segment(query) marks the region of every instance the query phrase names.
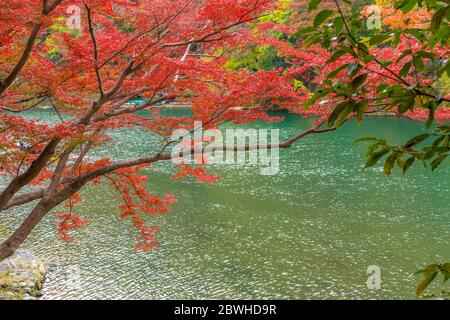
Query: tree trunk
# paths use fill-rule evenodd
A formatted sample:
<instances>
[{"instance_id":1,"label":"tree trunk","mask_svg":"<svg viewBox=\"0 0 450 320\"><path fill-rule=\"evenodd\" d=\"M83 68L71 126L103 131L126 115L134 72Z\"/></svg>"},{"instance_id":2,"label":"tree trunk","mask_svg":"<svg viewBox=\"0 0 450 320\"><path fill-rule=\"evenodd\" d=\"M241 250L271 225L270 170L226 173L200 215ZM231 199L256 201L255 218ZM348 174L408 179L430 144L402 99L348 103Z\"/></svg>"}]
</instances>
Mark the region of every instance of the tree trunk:
<instances>
[{"instance_id":1,"label":"tree trunk","mask_svg":"<svg viewBox=\"0 0 450 320\"><path fill-rule=\"evenodd\" d=\"M23 173L12 180L9 184L0 194L0 212L4 210L7 206L12 197L21 189L28 184L41 173L42 169L46 166L48 162L54 154L57 146L61 140L58 138L54 138L49 142L45 148L41 153L36 160L34 160L28 169Z\"/></svg>"},{"instance_id":2,"label":"tree trunk","mask_svg":"<svg viewBox=\"0 0 450 320\"><path fill-rule=\"evenodd\" d=\"M54 201L51 201L43 199L32 211L21 225L4 243L0 245L0 262L7 258L15 253L15 252L22 244L36 226L48 212L54 208L58 204Z\"/></svg>"}]
</instances>

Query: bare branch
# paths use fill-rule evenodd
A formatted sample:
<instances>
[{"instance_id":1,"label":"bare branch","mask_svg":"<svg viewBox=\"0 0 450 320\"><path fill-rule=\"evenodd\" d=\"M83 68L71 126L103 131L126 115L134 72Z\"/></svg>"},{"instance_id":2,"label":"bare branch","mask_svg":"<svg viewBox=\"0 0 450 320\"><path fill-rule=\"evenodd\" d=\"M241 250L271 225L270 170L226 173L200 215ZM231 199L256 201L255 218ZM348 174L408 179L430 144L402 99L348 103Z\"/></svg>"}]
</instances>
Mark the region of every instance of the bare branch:
<instances>
[{"instance_id":1,"label":"bare branch","mask_svg":"<svg viewBox=\"0 0 450 320\"><path fill-rule=\"evenodd\" d=\"M45 194L46 188L41 189L29 192L19 195L15 196L10 200L8 204L4 209L5 210L9 209L13 207L20 206L31 202L42 198Z\"/></svg>"},{"instance_id":2,"label":"bare branch","mask_svg":"<svg viewBox=\"0 0 450 320\"><path fill-rule=\"evenodd\" d=\"M98 122L103 121L111 117L118 116L124 114L134 113L138 111L143 110L149 107L165 101L169 101L173 100L177 97L175 96L166 96L168 97L164 97L147 102L140 105L127 108L119 109L112 112L106 113L97 117L93 118L93 122Z\"/></svg>"},{"instance_id":3,"label":"bare branch","mask_svg":"<svg viewBox=\"0 0 450 320\"><path fill-rule=\"evenodd\" d=\"M48 1L49 0L44 0L44 7L43 14L46 15L50 14L62 1L63 0L56 0L51 4L49 6Z\"/></svg>"},{"instance_id":4,"label":"bare branch","mask_svg":"<svg viewBox=\"0 0 450 320\"><path fill-rule=\"evenodd\" d=\"M88 173L80 177L74 184L78 184L80 183L84 184L91 180L117 170L119 169L133 167L144 164L149 164L161 161L165 161L173 159L172 155L167 153L165 154L160 153L150 156L137 158L135 159L116 162ZM314 134L320 134L337 130L334 128L319 129L321 125L320 124L302 132L295 136L279 144L261 145L256 145L240 147L225 147L220 151L233 151L238 152L256 150L260 149L289 148L296 142L307 136ZM192 147L190 154L195 156L199 151ZM204 153L205 149L203 149L200 154ZM179 156L183 158L183 155Z\"/></svg>"},{"instance_id":5,"label":"bare branch","mask_svg":"<svg viewBox=\"0 0 450 320\"><path fill-rule=\"evenodd\" d=\"M3 191L0 195L0 211L2 211L7 205L9 201L14 195L18 191L33 180L37 175L41 172L42 168L46 166L48 161L53 155L60 140L59 138L54 138L48 143L46 147L36 160L32 163L28 169L22 174L13 179L7 187Z\"/></svg>"},{"instance_id":6,"label":"bare branch","mask_svg":"<svg viewBox=\"0 0 450 320\"><path fill-rule=\"evenodd\" d=\"M40 22L34 25L29 38L22 54L22 55L16 65L5 79L0 81L0 96L2 96L15 80L25 65L29 58L31 54L36 40L43 24L44 23ZM63 0L56 0L50 5L48 4L48 0L44 0L43 11L43 15L49 15Z\"/></svg>"},{"instance_id":7,"label":"bare branch","mask_svg":"<svg viewBox=\"0 0 450 320\"><path fill-rule=\"evenodd\" d=\"M36 23L33 28L29 38L22 55L16 65L6 78L0 82L0 96L4 95L3 94L15 80L25 65L27 61L31 54L34 45L40 30L41 31L42 23Z\"/></svg>"},{"instance_id":8,"label":"bare branch","mask_svg":"<svg viewBox=\"0 0 450 320\"><path fill-rule=\"evenodd\" d=\"M102 78L100 73L100 69L98 63L99 60L98 47L97 41L95 36L95 32L93 27L92 14L92 9L86 4L85 3L86 10L87 8L88 24L89 30L91 38L93 43L94 49L95 71L97 78L99 90L102 97L104 96L103 83Z\"/></svg>"}]
</instances>

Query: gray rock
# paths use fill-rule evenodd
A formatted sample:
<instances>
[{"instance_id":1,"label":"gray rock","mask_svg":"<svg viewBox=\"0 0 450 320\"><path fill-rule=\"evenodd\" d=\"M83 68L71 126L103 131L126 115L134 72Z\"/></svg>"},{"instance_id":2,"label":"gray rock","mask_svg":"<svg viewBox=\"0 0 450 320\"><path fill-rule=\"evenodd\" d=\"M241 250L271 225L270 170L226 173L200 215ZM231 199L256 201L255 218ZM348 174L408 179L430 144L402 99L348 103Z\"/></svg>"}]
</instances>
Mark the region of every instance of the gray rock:
<instances>
[{"instance_id":1,"label":"gray rock","mask_svg":"<svg viewBox=\"0 0 450 320\"><path fill-rule=\"evenodd\" d=\"M41 290L46 278L46 269L44 263L40 260L29 250L18 250L14 255L0 263L0 300L23 299L29 300L42 296Z\"/></svg>"}]
</instances>

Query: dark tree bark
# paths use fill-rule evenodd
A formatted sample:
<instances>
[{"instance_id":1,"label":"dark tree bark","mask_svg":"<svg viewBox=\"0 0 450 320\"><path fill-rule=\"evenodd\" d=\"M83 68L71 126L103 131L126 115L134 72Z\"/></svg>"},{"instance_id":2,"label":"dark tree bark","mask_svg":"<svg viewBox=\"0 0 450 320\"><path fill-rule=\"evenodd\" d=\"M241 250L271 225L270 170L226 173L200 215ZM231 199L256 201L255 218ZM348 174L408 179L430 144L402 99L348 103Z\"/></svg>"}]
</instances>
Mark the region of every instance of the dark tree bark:
<instances>
[{"instance_id":1,"label":"dark tree bark","mask_svg":"<svg viewBox=\"0 0 450 320\"><path fill-rule=\"evenodd\" d=\"M30 166L25 172L21 174L11 181L9 185L0 193L0 212L4 210L8 205L9 202L16 193L25 186L29 184L32 180L38 176L42 170L47 164L50 159L54 154L57 146L61 139L54 139L49 142L44 150L34 162Z\"/></svg>"}]
</instances>

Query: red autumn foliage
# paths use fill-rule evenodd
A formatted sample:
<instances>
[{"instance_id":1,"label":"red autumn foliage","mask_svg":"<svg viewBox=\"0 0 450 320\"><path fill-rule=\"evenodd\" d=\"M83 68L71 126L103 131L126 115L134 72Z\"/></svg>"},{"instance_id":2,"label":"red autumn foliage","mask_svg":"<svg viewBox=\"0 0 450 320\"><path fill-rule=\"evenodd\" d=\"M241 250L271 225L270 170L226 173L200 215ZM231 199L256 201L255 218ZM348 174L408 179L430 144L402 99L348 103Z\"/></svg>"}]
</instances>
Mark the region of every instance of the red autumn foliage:
<instances>
[{"instance_id":1,"label":"red autumn foliage","mask_svg":"<svg viewBox=\"0 0 450 320\"><path fill-rule=\"evenodd\" d=\"M323 67L331 54L317 46L305 50L301 43L282 42L270 32L274 29L289 35L294 31L293 25L270 22L259 22L258 18L272 9L277 2L272 0L137 0L75 0L31 1L3 0L0 5L0 175L8 185L0 194L0 211L13 206L39 200L29 215L38 222L47 212L63 202L69 203L70 212L57 215L61 220L58 225L62 240L71 240L69 232L88 223L73 212L79 199L73 197L88 183L99 185L101 181L109 181L122 200L120 218L129 218L138 233L136 250L150 250L158 246L155 235L159 228L147 227L148 217L167 213L174 200L172 194L161 197L150 192L148 180L139 171L158 161L167 160L167 148L171 145L170 136L175 129L193 128L194 121L202 121L206 130L227 122L243 124L261 120L268 122L281 120L267 115L267 109L279 108L307 116L318 115L321 121L330 114L334 105L327 100L319 100L308 110L303 106L313 92L305 87L294 88L294 80L300 80L313 86L325 86L324 80L333 68L353 59L345 54L333 64ZM140 158L130 158L123 149L123 160L106 157L100 159L88 156L98 147L108 148L114 141L109 132L142 128L162 137L161 149L148 156L144 149ZM226 47L247 48L249 44L272 46L288 64L287 68L252 73L246 70L233 71L227 68L228 57ZM49 107L61 118L57 124L49 124L22 116L23 112L42 105ZM405 36L397 47L373 48L374 53L386 60L396 61L405 47L417 48L417 43ZM193 117L168 117L163 114L157 104L176 101L192 106ZM201 182L212 183L218 179L206 173L204 166L192 167L184 165L174 179L192 176ZM391 81L385 71L369 63L366 67L369 74L369 97L374 94L375 85ZM20 226L22 238L11 240L0 248L0 260L20 245L36 224L26 222ZM67 13L69 6L79 7L81 29L74 29L65 25L74 13ZM397 72L411 57L407 56L391 66ZM139 97L147 99L144 104L129 104L130 100ZM36 186L35 190L18 195L27 185ZM441 119L450 118L447 110L435 115ZM420 113L413 113L410 117L421 118ZM409 78L411 82L428 80ZM323 6L330 6L330 1L324 1ZM343 71L338 77L348 77ZM301 21L295 27L302 26L305 22ZM449 49L441 48L443 55ZM147 111L145 116L137 111Z\"/></svg>"},{"instance_id":2,"label":"red autumn foliage","mask_svg":"<svg viewBox=\"0 0 450 320\"><path fill-rule=\"evenodd\" d=\"M0 155L0 175L14 182L26 175L30 183L42 190L39 200L52 193L57 202L70 202L71 213L58 214L61 239L71 240L69 232L86 224L74 211L75 202L72 195L89 181L98 186L101 180L108 180L122 198L120 218L129 218L139 233L136 249L149 250L156 247L155 228L147 227L145 217L167 213L175 198L171 195L160 197L151 193L145 176L137 172L158 159L130 159L124 162L109 158L91 159L88 155L91 150L113 142L108 132L118 129L140 128L168 138L175 129L192 127L194 119L207 122L211 128L225 122L247 123L259 120L272 120L257 106L272 97L296 98L293 90L277 72L253 74L246 72L231 72L225 67L226 57L211 58L224 47L243 42L250 34L245 26L272 7L272 0L147 1L127 1L75 0L68 3L64 1L23 1L7 0L0 4L1 25L0 30L0 79L6 79L0 86L0 140L2 151ZM162 115L156 105L164 101L169 102L175 100L188 101L192 106L194 118L175 118ZM22 112L40 105L50 106L61 118L60 124L49 125L22 117ZM202 167L186 168L182 172L206 183L212 183L215 179L208 175ZM68 13L69 6L79 7L81 31L65 26L73 11ZM6 81L27 54L25 61L12 83ZM141 105L131 105L126 102L136 97L142 97L149 101ZM142 110L148 111L151 116L143 116L135 113ZM27 169L38 163L37 170L30 173ZM8 205L9 198L1 202L1 209Z\"/></svg>"},{"instance_id":3,"label":"red autumn foliage","mask_svg":"<svg viewBox=\"0 0 450 320\"><path fill-rule=\"evenodd\" d=\"M282 106L293 112L308 116L320 116L319 123L328 118L338 103L332 94L318 100L308 109L304 108L305 103L309 100L315 91L311 88L325 88L329 86L324 82L332 72L344 64L357 63L356 59L351 54L345 54L331 63L327 63L335 52L322 48L319 43L308 48L301 37L296 41L289 39L298 28L292 28L300 19L296 16L299 12L308 16L309 24L300 24L303 28L311 25L311 21L319 10L310 13L307 8L310 1L297 0L292 2L291 7L295 9L287 25L276 22L272 22L261 24L259 29L253 33L252 42L260 46L271 45L288 66L284 68L284 77L287 82L297 80L303 84L296 92L297 97L292 104L286 103ZM413 59L417 54L421 50L443 60L450 58L450 47L438 44L431 50L412 36L405 33L401 35L398 45L388 45L394 38L386 39L384 44L369 46L369 53L378 59L365 64L360 72L352 77L355 78L363 74L367 74L364 88L369 92L357 98L361 99L374 99L380 94L376 92L377 86L398 84L400 80L392 75L399 74L406 64L413 64L412 69L404 78L403 86L408 82L408 87L421 86L431 86L439 79L423 72L415 72ZM429 27L431 23L431 12L424 9L415 10L406 14L392 8L382 9L383 28L422 28ZM417 108L404 114L408 118L420 121L426 121L429 117L429 110ZM446 121L450 119L450 108L443 106L437 110L434 118L438 121ZM332 79L351 82L348 70L343 69ZM333 8L334 1L322 1L319 9L327 9L334 11L338 15L336 8ZM342 10L344 15L351 10L341 1ZM379 61L390 62L388 70L380 65ZM366 6L361 12L363 18L369 14ZM425 66L433 61L426 57L422 61ZM341 44L336 36L334 47L336 48ZM369 107L367 112L374 112L380 108L373 108ZM443 99L450 99L450 94L447 92ZM389 98L380 102L389 105ZM272 35L274 30L278 32L277 36ZM248 47L248 41L243 47ZM390 111L399 113L394 109ZM405 55L407 51L411 52Z\"/></svg>"}]
</instances>

